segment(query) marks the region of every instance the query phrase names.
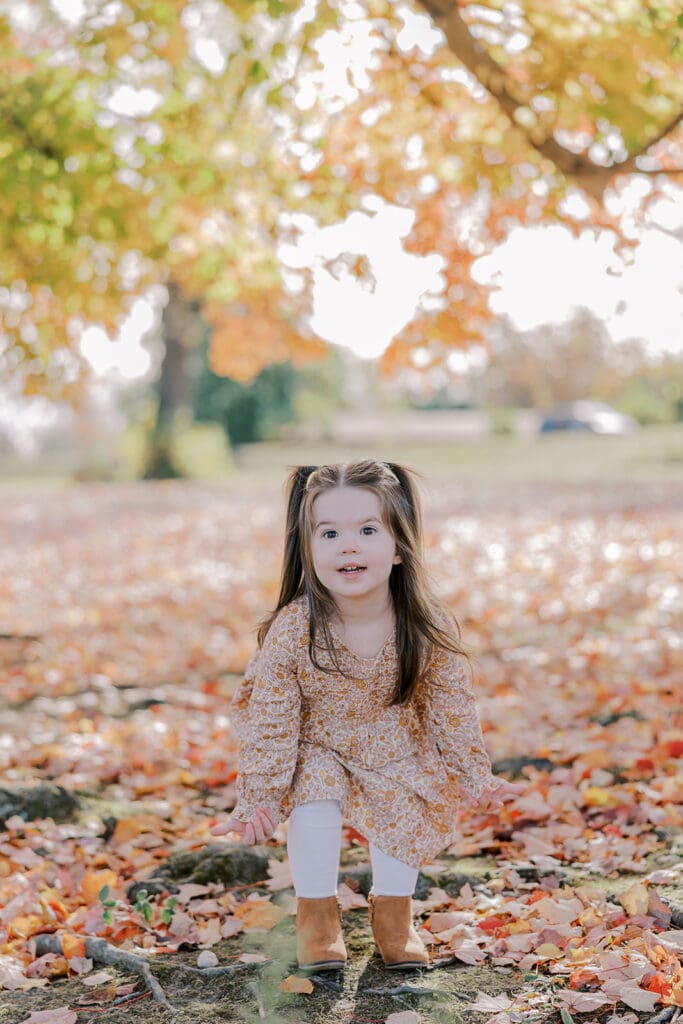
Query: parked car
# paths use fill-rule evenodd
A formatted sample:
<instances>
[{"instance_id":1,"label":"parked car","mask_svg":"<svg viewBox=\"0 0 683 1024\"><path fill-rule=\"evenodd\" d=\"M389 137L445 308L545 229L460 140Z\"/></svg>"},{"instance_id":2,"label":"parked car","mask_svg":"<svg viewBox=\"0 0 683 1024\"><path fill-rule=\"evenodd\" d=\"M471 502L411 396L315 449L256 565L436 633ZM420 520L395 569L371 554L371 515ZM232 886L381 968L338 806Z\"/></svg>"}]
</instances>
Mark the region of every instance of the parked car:
<instances>
[{"instance_id":1,"label":"parked car","mask_svg":"<svg viewBox=\"0 0 683 1024\"><path fill-rule=\"evenodd\" d=\"M542 433L564 430L575 431L583 431L595 434L608 435L626 435L634 433L640 426L634 418L615 409L605 403L589 400L580 400L571 402L560 403L543 413L539 428Z\"/></svg>"}]
</instances>

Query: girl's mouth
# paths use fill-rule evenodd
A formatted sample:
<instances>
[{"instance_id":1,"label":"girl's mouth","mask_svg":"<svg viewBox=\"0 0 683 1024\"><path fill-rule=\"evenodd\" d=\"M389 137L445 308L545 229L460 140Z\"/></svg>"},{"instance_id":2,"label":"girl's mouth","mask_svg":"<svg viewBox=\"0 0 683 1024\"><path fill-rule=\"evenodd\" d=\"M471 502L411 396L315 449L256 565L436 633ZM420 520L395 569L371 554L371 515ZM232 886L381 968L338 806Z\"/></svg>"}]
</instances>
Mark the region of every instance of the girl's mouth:
<instances>
[{"instance_id":1,"label":"girl's mouth","mask_svg":"<svg viewBox=\"0 0 683 1024\"><path fill-rule=\"evenodd\" d=\"M366 567L362 566L347 566L340 568L339 572L346 575L357 575L365 571Z\"/></svg>"}]
</instances>

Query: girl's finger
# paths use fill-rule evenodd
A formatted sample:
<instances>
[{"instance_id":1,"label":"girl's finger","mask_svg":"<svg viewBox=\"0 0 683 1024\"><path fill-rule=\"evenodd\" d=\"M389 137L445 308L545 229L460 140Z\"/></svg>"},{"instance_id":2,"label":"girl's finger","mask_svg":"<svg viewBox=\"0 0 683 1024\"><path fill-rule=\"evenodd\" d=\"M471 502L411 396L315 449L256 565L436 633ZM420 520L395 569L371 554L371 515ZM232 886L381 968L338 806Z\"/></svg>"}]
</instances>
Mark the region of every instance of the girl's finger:
<instances>
[{"instance_id":1,"label":"girl's finger","mask_svg":"<svg viewBox=\"0 0 683 1024\"><path fill-rule=\"evenodd\" d=\"M271 812L267 809L259 809L259 815L263 833L263 841L269 838L275 830L276 825L273 821Z\"/></svg>"},{"instance_id":2,"label":"girl's finger","mask_svg":"<svg viewBox=\"0 0 683 1024\"><path fill-rule=\"evenodd\" d=\"M247 846L251 846L255 844L254 829L252 823L247 823L243 836L243 843Z\"/></svg>"},{"instance_id":3,"label":"girl's finger","mask_svg":"<svg viewBox=\"0 0 683 1024\"><path fill-rule=\"evenodd\" d=\"M230 818L225 822L214 826L210 829L210 833L214 835L221 835L233 832L240 834L244 833L245 823L236 819Z\"/></svg>"},{"instance_id":4,"label":"girl's finger","mask_svg":"<svg viewBox=\"0 0 683 1024\"><path fill-rule=\"evenodd\" d=\"M270 817L267 811L261 810L259 814L259 842L264 842L269 838L273 831Z\"/></svg>"},{"instance_id":5,"label":"girl's finger","mask_svg":"<svg viewBox=\"0 0 683 1024\"><path fill-rule=\"evenodd\" d=\"M254 844L261 844L263 841L263 830L260 818L255 814L254 818L252 819L251 826L253 830Z\"/></svg>"},{"instance_id":6,"label":"girl's finger","mask_svg":"<svg viewBox=\"0 0 683 1024\"><path fill-rule=\"evenodd\" d=\"M267 808L262 810L262 814L268 837L274 832L277 825L277 821L275 821L272 812Z\"/></svg>"}]
</instances>

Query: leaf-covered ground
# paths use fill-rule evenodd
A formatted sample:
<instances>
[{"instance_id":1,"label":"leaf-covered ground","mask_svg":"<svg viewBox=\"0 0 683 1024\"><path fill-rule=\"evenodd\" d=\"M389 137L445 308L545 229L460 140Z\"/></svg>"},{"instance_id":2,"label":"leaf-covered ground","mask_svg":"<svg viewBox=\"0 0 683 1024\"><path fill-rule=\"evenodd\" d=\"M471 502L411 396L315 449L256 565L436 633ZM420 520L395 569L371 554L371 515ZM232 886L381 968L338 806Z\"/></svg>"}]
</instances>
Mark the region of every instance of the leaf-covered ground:
<instances>
[{"instance_id":1,"label":"leaf-covered ground","mask_svg":"<svg viewBox=\"0 0 683 1024\"><path fill-rule=\"evenodd\" d=\"M94 962L84 944L86 936L146 957L181 1021L355 1022L433 1022L637 1021L683 1005L683 841L683 716L680 697L683 674L683 489L678 485L470 488L439 484L427 498L428 558L437 585L456 612L473 655L486 742L497 768L527 780L527 790L496 816L462 811L462 839L424 872L416 904L435 967L417 977L388 975L373 952L364 907L366 851L361 838L348 831L343 856L345 923L352 959L343 979L312 979L313 992L291 992L293 919L281 830L250 874L191 874L191 862L213 845L208 829L233 803L236 753L227 713L230 694L253 646L252 626L275 599L281 537L280 491L265 485L239 488L170 483L79 487L58 492L4 494L0 514L0 659L2 673L0 828L0 1023L171 1020L135 970ZM61 787L79 801L44 819L11 800L39 782ZM186 852L185 877L132 890Z\"/></svg>"}]
</instances>

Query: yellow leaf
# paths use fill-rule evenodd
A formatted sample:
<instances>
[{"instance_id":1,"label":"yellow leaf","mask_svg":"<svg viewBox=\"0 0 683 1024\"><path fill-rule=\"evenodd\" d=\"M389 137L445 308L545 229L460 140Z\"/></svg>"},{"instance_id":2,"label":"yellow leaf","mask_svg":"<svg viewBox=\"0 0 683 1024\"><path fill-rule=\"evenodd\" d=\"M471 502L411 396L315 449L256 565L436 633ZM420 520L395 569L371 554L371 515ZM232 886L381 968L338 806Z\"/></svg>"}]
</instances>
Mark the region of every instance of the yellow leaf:
<instances>
[{"instance_id":1,"label":"yellow leaf","mask_svg":"<svg viewBox=\"0 0 683 1024\"><path fill-rule=\"evenodd\" d=\"M563 954L561 949L553 943L542 943L535 951L537 955L545 959L557 959L561 958Z\"/></svg>"},{"instance_id":2,"label":"yellow leaf","mask_svg":"<svg viewBox=\"0 0 683 1024\"><path fill-rule=\"evenodd\" d=\"M583 791L582 796L584 805L591 807L602 807L617 806L620 802L619 796L603 788L596 786L589 786Z\"/></svg>"},{"instance_id":3,"label":"yellow leaf","mask_svg":"<svg viewBox=\"0 0 683 1024\"><path fill-rule=\"evenodd\" d=\"M523 934L531 932L531 926L527 920L519 919L521 920L514 921L508 925L508 932L511 934Z\"/></svg>"},{"instance_id":4,"label":"yellow leaf","mask_svg":"<svg viewBox=\"0 0 683 1024\"><path fill-rule=\"evenodd\" d=\"M282 992L308 994L312 993L314 988L312 981L307 978L303 978L292 975L290 975L281 982L279 987Z\"/></svg>"},{"instance_id":5,"label":"yellow leaf","mask_svg":"<svg viewBox=\"0 0 683 1024\"><path fill-rule=\"evenodd\" d=\"M34 914L22 915L15 918L11 923L9 927L9 936L27 938L34 934L44 923L41 916Z\"/></svg>"},{"instance_id":6,"label":"yellow leaf","mask_svg":"<svg viewBox=\"0 0 683 1024\"><path fill-rule=\"evenodd\" d=\"M617 897L620 903L630 917L647 913L649 898L649 893L646 885L642 882L636 882Z\"/></svg>"},{"instance_id":7,"label":"yellow leaf","mask_svg":"<svg viewBox=\"0 0 683 1024\"><path fill-rule=\"evenodd\" d=\"M251 901L247 900L236 909L233 916L242 920L245 931L256 929L262 929L269 930L282 920L284 913L281 909L268 901Z\"/></svg>"}]
</instances>

